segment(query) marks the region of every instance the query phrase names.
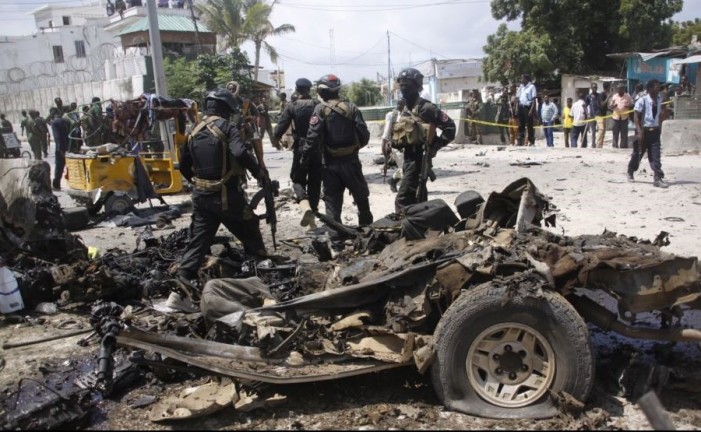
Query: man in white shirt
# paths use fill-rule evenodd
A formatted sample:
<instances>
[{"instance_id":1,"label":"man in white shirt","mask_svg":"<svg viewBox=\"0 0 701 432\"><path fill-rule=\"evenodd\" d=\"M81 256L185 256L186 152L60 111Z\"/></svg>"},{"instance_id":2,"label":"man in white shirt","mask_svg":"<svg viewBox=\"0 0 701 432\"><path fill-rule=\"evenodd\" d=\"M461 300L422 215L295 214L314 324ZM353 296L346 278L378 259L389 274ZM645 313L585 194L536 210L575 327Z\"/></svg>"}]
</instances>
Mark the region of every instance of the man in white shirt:
<instances>
[{"instance_id":1,"label":"man in white shirt","mask_svg":"<svg viewBox=\"0 0 701 432\"><path fill-rule=\"evenodd\" d=\"M397 149L391 147L392 132L392 128L398 117L407 104L404 98L398 99L396 108L386 114L385 119L384 130L382 136L382 148L384 156L386 160L386 164L388 163L387 159L393 160L396 164L397 167L390 181L390 190L395 193L397 192L397 185L402 178L403 174L403 170L402 169L404 160L403 153Z\"/></svg>"},{"instance_id":2,"label":"man in white shirt","mask_svg":"<svg viewBox=\"0 0 701 432\"><path fill-rule=\"evenodd\" d=\"M573 127L571 135L570 146L573 147L577 147L580 133L585 140L585 135L586 121L588 117L586 104L584 99L585 97L584 92L579 91L578 100L571 106L570 115L573 121Z\"/></svg>"},{"instance_id":3,"label":"man in white shirt","mask_svg":"<svg viewBox=\"0 0 701 432\"><path fill-rule=\"evenodd\" d=\"M518 114L519 118L518 135L518 145L524 145L525 134L527 128L529 146L533 146L535 142L534 123L534 119L536 112L536 89L528 74L521 74L521 83L516 92L516 97L518 101Z\"/></svg>"}]
</instances>

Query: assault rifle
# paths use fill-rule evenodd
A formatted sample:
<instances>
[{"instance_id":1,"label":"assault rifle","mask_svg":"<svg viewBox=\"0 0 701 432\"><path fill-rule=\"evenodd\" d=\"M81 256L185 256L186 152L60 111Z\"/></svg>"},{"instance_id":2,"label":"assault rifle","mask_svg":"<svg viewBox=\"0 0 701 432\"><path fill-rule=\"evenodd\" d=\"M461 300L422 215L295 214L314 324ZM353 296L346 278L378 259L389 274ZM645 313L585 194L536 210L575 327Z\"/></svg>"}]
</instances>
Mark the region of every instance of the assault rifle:
<instances>
[{"instance_id":1,"label":"assault rifle","mask_svg":"<svg viewBox=\"0 0 701 432\"><path fill-rule=\"evenodd\" d=\"M277 247L276 242L276 228L277 220L275 208L274 197L275 196L279 195L279 182L270 180L267 174L266 175L262 181L262 188L266 209L266 213L258 218L265 218L268 225L270 225L274 251ZM255 155L259 165L267 173L267 169L265 165L262 144L262 139L254 139L253 143ZM257 193L251 201L251 207L255 208L260 200L259 193ZM258 197L256 201L256 196Z\"/></svg>"},{"instance_id":2,"label":"assault rifle","mask_svg":"<svg viewBox=\"0 0 701 432\"><path fill-rule=\"evenodd\" d=\"M436 124L431 123L428 130L426 139L423 145L423 156L420 170L419 183L416 192L416 198L417 202L422 202L427 200L427 193L426 184L428 179L432 173L432 164L431 147L436 135Z\"/></svg>"},{"instance_id":3,"label":"assault rifle","mask_svg":"<svg viewBox=\"0 0 701 432\"><path fill-rule=\"evenodd\" d=\"M266 210L265 218L268 225L270 225L272 239L274 250L277 248L276 239L276 230L277 220L274 200L274 196L279 195L279 182L275 181L271 181L267 176L263 181L264 198Z\"/></svg>"}]
</instances>

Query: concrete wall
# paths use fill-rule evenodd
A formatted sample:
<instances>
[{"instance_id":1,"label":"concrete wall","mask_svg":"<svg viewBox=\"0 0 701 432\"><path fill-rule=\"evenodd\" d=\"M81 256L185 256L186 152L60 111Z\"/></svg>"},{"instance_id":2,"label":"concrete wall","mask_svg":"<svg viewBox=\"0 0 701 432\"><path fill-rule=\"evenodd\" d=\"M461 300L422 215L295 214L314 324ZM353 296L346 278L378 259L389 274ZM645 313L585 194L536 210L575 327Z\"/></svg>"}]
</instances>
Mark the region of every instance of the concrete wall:
<instances>
[{"instance_id":1,"label":"concrete wall","mask_svg":"<svg viewBox=\"0 0 701 432\"><path fill-rule=\"evenodd\" d=\"M682 120L668 120L663 123L661 138L662 146L662 152L665 154L678 154L690 151L701 151L701 120L697 119L686 119Z\"/></svg>"},{"instance_id":2,"label":"concrete wall","mask_svg":"<svg viewBox=\"0 0 701 432\"><path fill-rule=\"evenodd\" d=\"M97 82L82 83L67 86L49 87L2 96L0 96L0 112L4 113L11 122L18 126L21 120L20 112L24 109L34 109L39 110L42 116L46 116L50 107L54 105L54 98L59 95L66 105L75 101L80 105L89 103L95 95L103 100L110 99L123 100L135 98L145 92L144 86L146 81L145 76L140 75L131 77Z\"/></svg>"}]
</instances>

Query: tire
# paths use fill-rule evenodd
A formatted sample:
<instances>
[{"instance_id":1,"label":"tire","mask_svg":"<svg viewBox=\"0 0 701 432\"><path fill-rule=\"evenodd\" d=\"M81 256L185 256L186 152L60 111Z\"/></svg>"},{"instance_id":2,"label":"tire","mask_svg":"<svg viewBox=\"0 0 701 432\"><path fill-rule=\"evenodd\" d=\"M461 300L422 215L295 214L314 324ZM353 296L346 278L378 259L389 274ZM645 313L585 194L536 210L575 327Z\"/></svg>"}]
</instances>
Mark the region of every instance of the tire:
<instances>
[{"instance_id":1,"label":"tire","mask_svg":"<svg viewBox=\"0 0 701 432\"><path fill-rule=\"evenodd\" d=\"M90 223L90 219L88 209L79 207L75 207L71 208L66 208L62 209L65 228L69 231L74 231L82 229L86 227Z\"/></svg>"},{"instance_id":2,"label":"tire","mask_svg":"<svg viewBox=\"0 0 701 432\"><path fill-rule=\"evenodd\" d=\"M24 151L21 153L21 157L24 159L31 159L33 158L31 153L28 151Z\"/></svg>"},{"instance_id":3,"label":"tire","mask_svg":"<svg viewBox=\"0 0 701 432\"><path fill-rule=\"evenodd\" d=\"M552 397L564 391L581 402L586 400L592 387L594 378L594 362L589 334L586 324L573 307L558 293L542 290L542 296L516 294L512 297L513 285L493 281L476 287L462 294L448 309L439 322L434 335L436 358L431 371L433 387L441 401L447 408L477 416L502 419L513 418L548 418L560 413Z\"/></svg>"},{"instance_id":4,"label":"tire","mask_svg":"<svg viewBox=\"0 0 701 432\"><path fill-rule=\"evenodd\" d=\"M133 203L131 199L126 195L117 195L113 193L105 200L104 209L107 214L113 213L120 214L125 214L129 212L133 207Z\"/></svg>"}]
</instances>

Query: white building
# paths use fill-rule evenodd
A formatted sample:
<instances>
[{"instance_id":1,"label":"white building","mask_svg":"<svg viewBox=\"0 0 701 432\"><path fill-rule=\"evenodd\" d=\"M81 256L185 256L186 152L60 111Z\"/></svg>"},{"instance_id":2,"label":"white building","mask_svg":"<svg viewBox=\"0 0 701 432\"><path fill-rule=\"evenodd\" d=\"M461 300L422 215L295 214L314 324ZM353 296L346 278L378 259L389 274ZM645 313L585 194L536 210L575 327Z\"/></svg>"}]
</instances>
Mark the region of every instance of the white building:
<instances>
[{"instance_id":1,"label":"white building","mask_svg":"<svg viewBox=\"0 0 701 432\"><path fill-rule=\"evenodd\" d=\"M88 103L94 95L103 99L130 99L153 90L153 79L150 65L148 31L143 29L147 16L147 7L130 5L121 15L115 11L109 17L106 0L95 0L86 5L68 7L55 4L43 6L31 12L38 31L32 35L19 37L0 36L0 56L3 60L0 70L0 109L11 122L19 123L21 109L37 109L45 116L57 95L67 104L71 102ZM189 9L178 8L179 1L171 1L165 8L166 2L158 2L159 25L164 48L192 51L191 45L196 43ZM208 30L204 24L198 23L203 49L213 53L215 35Z\"/></svg>"},{"instance_id":2,"label":"white building","mask_svg":"<svg viewBox=\"0 0 701 432\"><path fill-rule=\"evenodd\" d=\"M482 59L460 59L440 60L432 59L415 66L424 76L424 88L434 103L444 103L460 101L466 101L469 93L473 89L477 89L483 92L483 99L486 99L488 88L493 87L499 87L500 83L489 83L484 81L482 70Z\"/></svg>"}]
</instances>

